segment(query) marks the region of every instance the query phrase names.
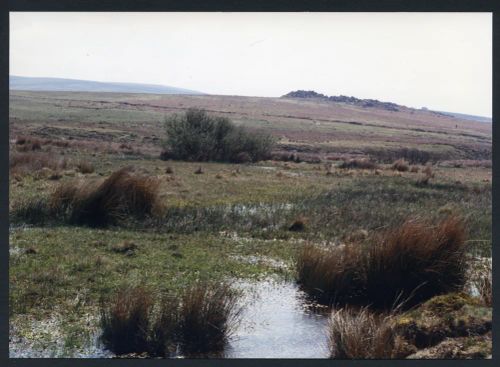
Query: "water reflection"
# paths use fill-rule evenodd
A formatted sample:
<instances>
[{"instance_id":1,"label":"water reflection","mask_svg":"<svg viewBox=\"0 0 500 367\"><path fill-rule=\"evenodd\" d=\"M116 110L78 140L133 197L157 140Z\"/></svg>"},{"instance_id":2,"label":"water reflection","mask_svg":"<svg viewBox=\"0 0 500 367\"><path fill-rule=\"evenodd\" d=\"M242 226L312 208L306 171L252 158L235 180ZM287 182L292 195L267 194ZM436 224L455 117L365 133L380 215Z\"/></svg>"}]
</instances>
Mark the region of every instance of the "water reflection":
<instances>
[{"instance_id":1,"label":"water reflection","mask_svg":"<svg viewBox=\"0 0 500 367\"><path fill-rule=\"evenodd\" d=\"M300 289L294 283L268 280L256 283L242 282L236 284L243 292L242 302L245 306L242 316L242 320L225 353L226 358L324 358L328 357L326 325L327 321L327 308L313 304Z\"/></svg>"}]
</instances>

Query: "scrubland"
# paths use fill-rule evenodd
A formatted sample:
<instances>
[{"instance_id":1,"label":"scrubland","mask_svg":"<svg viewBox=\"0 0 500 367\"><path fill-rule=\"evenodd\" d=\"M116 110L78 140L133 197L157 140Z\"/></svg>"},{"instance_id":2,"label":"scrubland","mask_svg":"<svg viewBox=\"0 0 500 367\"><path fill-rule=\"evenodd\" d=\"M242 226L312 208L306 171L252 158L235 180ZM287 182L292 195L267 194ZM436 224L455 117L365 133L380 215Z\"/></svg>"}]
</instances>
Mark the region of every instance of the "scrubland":
<instances>
[{"instance_id":1,"label":"scrubland","mask_svg":"<svg viewBox=\"0 0 500 367\"><path fill-rule=\"evenodd\" d=\"M208 96L158 96L70 93L39 93L17 92L11 95L9 182L10 195L9 300L11 345L51 351L56 356L76 356L99 334L102 342L115 353L129 356L218 356L236 328L240 310L237 291L229 285L237 279L261 280L271 276L297 283L317 302L333 306L327 331L331 358L484 358L491 355L491 214L491 127L421 112L390 113L308 101ZM162 159L163 119L172 112L181 112L188 107L200 107L231 119L238 125L272 134L278 142L270 159L244 163L202 162Z\"/></svg>"}]
</instances>

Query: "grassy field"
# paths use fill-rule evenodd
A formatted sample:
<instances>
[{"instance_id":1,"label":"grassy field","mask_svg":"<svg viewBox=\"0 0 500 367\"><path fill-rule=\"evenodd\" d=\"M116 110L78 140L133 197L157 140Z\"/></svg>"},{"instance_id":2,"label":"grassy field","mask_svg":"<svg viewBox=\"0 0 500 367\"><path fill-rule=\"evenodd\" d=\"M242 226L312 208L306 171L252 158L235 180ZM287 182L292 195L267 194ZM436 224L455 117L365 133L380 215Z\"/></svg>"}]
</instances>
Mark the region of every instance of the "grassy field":
<instances>
[{"instance_id":1,"label":"grassy field","mask_svg":"<svg viewBox=\"0 0 500 367\"><path fill-rule=\"evenodd\" d=\"M409 218L439 219L451 214L463 216L467 226L467 247L470 255L491 257L491 125L434 115L430 112L408 110L397 112L363 109L341 104L268 98L201 96L173 96L70 93L12 92L10 98L11 155L46 155L49 160L65 160L63 167L23 170L10 166L10 315L11 337L33 348L52 350L56 356L75 355L88 344L96 328L100 299L125 285L147 285L157 294L175 294L197 280L260 279L271 276L292 280L295 276L294 260L303 244L340 245L368 237L389 227L396 227ZM252 129L263 129L279 138L278 151L317 156L321 163L268 161L251 164L204 163L159 160L165 115L194 106L206 108ZM120 168L132 166L142 173L159 181L159 195L164 211L154 218L98 229L72 225L58 218L28 216L19 209L33 200L46 197L61 183L77 181L87 183L102 180ZM368 156L370 149L398 149L412 147L442 155L431 168L433 177L422 185L424 164L412 164L419 172L393 170L390 163L379 163L378 169L343 169L336 167L343 159ZM41 149L23 153L15 140L22 136L38 139ZM90 163L93 172L81 173L80 162ZM303 223L301 230L291 230L297 221ZM123 250L125 240L136 245ZM200 166L204 173L194 174Z\"/></svg>"}]
</instances>

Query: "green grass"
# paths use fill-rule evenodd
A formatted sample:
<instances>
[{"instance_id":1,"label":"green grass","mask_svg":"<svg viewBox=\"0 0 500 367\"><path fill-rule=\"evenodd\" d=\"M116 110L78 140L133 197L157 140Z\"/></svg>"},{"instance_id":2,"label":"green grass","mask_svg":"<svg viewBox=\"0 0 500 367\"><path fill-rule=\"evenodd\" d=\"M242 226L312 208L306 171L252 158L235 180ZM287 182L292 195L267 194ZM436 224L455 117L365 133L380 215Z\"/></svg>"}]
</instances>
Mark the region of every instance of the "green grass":
<instances>
[{"instance_id":1,"label":"green grass","mask_svg":"<svg viewBox=\"0 0 500 367\"><path fill-rule=\"evenodd\" d=\"M326 175L324 164L269 162L247 165L212 163L166 162L157 159L156 143L143 143L142 138L155 134L159 137L164 111L94 110L68 106L66 101L59 108L54 101L39 98L42 94L17 92L12 97L11 118L11 138L47 127L65 128L64 135L96 141L99 149L71 146L67 148L51 147L56 155L62 154L72 162L87 161L95 167L94 173L84 175L74 172L71 162L59 181L50 180L34 172L22 177L10 177L9 196L11 213L9 284L10 323L17 329L16 333L50 350L58 340L63 354L70 355L89 343L90 334L95 333L99 298L104 294L110 294L123 285L145 284L159 294L175 294L199 280L223 280L241 278L259 279L271 274L291 279L295 277L293 264L297 251L304 243L327 244L347 242L352 234L362 230L372 232L397 225L409 217L438 219L452 212L463 215L469 227L469 250L489 257L491 253L491 167L453 168L433 167L435 176L427 186L420 187L415 184L421 174L405 172L398 176L384 164L377 174L372 170L342 170L334 168L332 175ZM81 226L73 226L49 217L44 225L28 226L25 216L14 216L21 202L46 198L59 183L74 180L101 180L120 168L134 164L145 174L160 179L159 197L167 209L163 216L122 226L96 230ZM247 126L258 125L281 134L283 128L306 131L312 125L310 120L245 115L235 121ZM309 148L358 150L360 145L352 146L353 140L338 140L323 143L298 139L294 144ZM110 135L115 142L126 142L147 153L127 156L118 149L106 151L109 143L98 140L99 134ZM113 250L113 246L124 241L131 241L139 247L130 256ZM340 132L360 134L365 131L356 125L331 123ZM118 102L131 96L95 94L92 99ZM456 149L455 140L446 145L427 144L426 150ZM363 147L383 146L397 148L403 143L374 141ZM303 231L289 231L290 226L299 217L306 223ZM89 94L73 93L69 98L87 103ZM134 96L146 103L156 103L159 96ZM184 97L186 102L204 101L213 97ZM48 130L49 137L57 137L64 130ZM54 328L44 326L43 321L55 319ZM50 97L65 98L65 93L54 93ZM204 174L193 174L201 164ZM173 174L164 173L167 166L173 168ZM385 133L382 128L374 127L378 135ZM328 129L322 122L317 129ZM35 249L33 254L24 253L28 249Z\"/></svg>"}]
</instances>

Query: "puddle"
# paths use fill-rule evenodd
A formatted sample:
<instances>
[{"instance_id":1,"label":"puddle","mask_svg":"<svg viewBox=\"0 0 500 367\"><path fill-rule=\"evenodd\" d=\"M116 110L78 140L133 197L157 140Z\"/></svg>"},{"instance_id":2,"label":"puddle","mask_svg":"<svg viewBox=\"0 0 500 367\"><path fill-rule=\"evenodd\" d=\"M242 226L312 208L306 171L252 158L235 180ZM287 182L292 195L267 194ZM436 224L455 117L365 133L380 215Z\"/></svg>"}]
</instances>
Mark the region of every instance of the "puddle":
<instances>
[{"instance_id":1,"label":"puddle","mask_svg":"<svg viewBox=\"0 0 500 367\"><path fill-rule=\"evenodd\" d=\"M246 305L242 315L242 320L231 340L225 352L225 358L325 358L329 356L327 345L327 312L320 312L313 310L305 295L294 283L266 280L257 283L245 282L238 283L237 287L243 291L242 304Z\"/></svg>"},{"instance_id":2,"label":"puddle","mask_svg":"<svg viewBox=\"0 0 500 367\"><path fill-rule=\"evenodd\" d=\"M269 279L260 282L237 281L234 286L242 292L241 303L244 307L239 324L221 357L226 358L328 358L327 333L328 308L312 304L295 283ZM66 350L58 319L54 318L44 321L33 321L29 340L17 333L12 324L10 329L9 358L112 358L115 354L103 348L98 339L99 331L94 327L86 345L70 350ZM183 358L180 354L177 358Z\"/></svg>"}]
</instances>

